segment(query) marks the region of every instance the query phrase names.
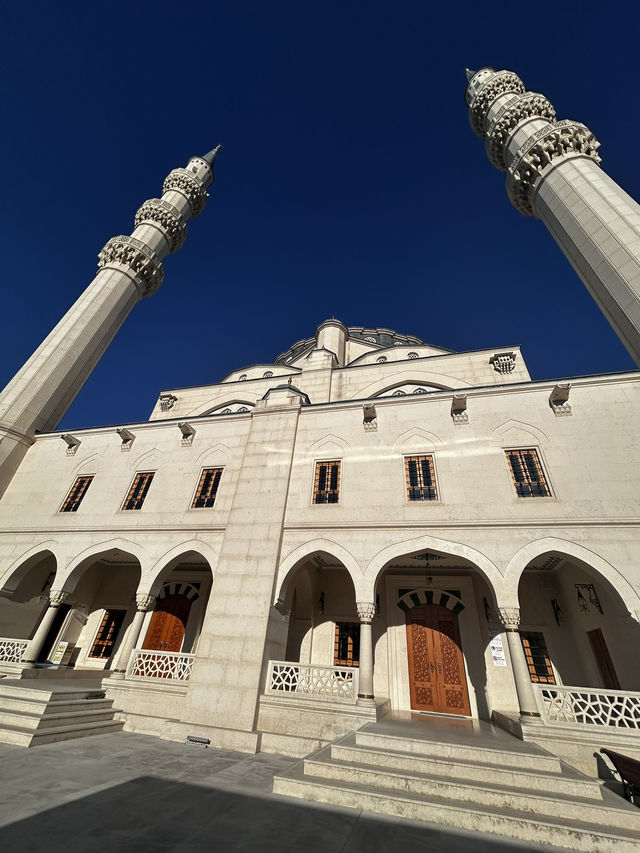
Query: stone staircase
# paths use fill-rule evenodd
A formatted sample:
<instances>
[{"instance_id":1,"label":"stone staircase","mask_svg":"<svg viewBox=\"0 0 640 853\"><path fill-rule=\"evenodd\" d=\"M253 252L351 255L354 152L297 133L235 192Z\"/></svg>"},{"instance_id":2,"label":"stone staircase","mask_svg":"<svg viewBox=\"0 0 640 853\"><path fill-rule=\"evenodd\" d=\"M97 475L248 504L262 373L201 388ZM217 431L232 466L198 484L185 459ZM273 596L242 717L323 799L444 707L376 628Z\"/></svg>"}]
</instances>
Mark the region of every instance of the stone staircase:
<instances>
[{"instance_id":1,"label":"stone staircase","mask_svg":"<svg viewBox=\"0 0 640 853\"><path fill-rule=\"evenodd\" d=\"M517 840L594 853L636 853L640 848L640 810L535 744L525 743L481 721L423 718L370 723L310 755L284 773L274 778L274 793L467 830L491 833Z\"/></svg>"},{"instance_id":2,"label":"stone staircase","mask_svg":"<svg viewBox=\"0 0 640 853\"><path fill-rule=\"evenodd\" d=\"M56 682L37 679L17 680L5 678L0 680L0 742L27 747L93 735L121 731L123 723L115 720L111 700L106 699L100 683L75 685L67 681Z\"/></svg>"}]
</instances>

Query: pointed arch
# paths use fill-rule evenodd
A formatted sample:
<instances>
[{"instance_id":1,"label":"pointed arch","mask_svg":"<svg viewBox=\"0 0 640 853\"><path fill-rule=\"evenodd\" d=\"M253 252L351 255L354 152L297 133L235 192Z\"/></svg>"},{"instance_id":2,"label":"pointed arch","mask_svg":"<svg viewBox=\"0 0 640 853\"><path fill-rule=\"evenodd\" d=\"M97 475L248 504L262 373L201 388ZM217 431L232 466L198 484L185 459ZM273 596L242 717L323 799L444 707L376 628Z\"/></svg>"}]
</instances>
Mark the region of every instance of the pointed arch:
<instances>
[{"instance_id":1,"label":"pointed arch","mask_svg":"<svg viewBox=\"0 0 640 853\"><path fill-rule=\"evenodd\" d=\"M494 429L491 437L493 442L501 446L512 445L520 445L532 442L539 445L548 443L548 436L538 427L528 423L511 419Z\"/></svg>"},{"instance_id":2,"label":"pointed arch","mask_svg":"<svg viewBox=\"0 0 640 853\"><path fill-rule=\"evenodd\" d=\"M393 443L393 450L399 452L404 452L408 448L412 447L430 449L439 449L445 446L436 434L423 429L419 427L412 427L399 435Z\"/></svg>"},{"instance_id":3,"label":"pointed arch","mask_svg":"<svg viewBox=\"0 0 640 853\"><path fill-rule=\"evenodd\" d=\"M354 586L357 592L357 583L362 575L362 568L354 556L342 546L332 540L321 538L317 538L294 548L282 561L279 567L275 589L274 604L280 600L284 600L289 582L295 573L300 562L305 558L319 551L323 551L330 554L336 558L343 564L350 576Z\"/></svg>"},{"instance_id":4,"label":"pointed arch","mask_svg":"<svg viewBox=\"0 0 640 853\"><path fill-rule=\"evenodd\" d=\"M351 395L351 399L358 399L377 396L394 388L408 383L431 386L435 390L454 390L472 387L469 383L464 381L457 377L421 370L419 365L415 366L412 360L412 369L380 379L358 389L355 393Z\"/></svg>"},{"instance_id":5,"label":"pointed arch","mask_svg":"<svg viewBox=\"0 0 640 853\"><path fill-rule=\"evenodd\" d=\"M501 597L501 606L519 606L518 590L521 577L524 571L535 558L551 551L576 560L586 568L597 572L606 582L614 596L622 599L630 611L640 611L640 596L634 589L621 572L605 559L594 551L569 540L552 537L546 537L527 544L514 554L507 567Z\"/></svg>"},{"instance_id":6,"label":"pointed arch","mask_svg":"<svg viewBox=\"0 0 640 853\"><path fill-rule=\"evenodd\" d=\"M327 434L312 444L307 450L306 455L308 457L314 456L321 452L323 452L331 447L334 447L341 451L345 450L350 448L350 444L345 440L331 433L327 433Z\"/></svg>"},{"instance_id":7,"label":"pointed arch","mask_svg":"<svg viewBox=\"0 0 640 853\"><path fill-rule=\"evenodd\" d=\"M212 415L218 413L223 409L230 406L245 406L251 409L255 408L256 400L250 400L233 397L217 403L212 407L206 411L201 413L203 416L208 415Z\"/></svg>"},{"instance_id":8,"label":"pointed arch","mask_svg":"<svg viewBox=\"0 0 640 853\"><path fill-rule=\"evenodd\" d=\"M97 474L102 470L104 459L103 453L93 453L84 460L78 462L78 464L74 467L73 472L74 477L91 474Z\"/></svg>"},{"instance_id":9,"label":"pointed arch","mask_svg":"<svg viewBox=\"0 0 640 853\"><path fill-rule=\"evenodd\" d=\"M29 549L18 558L13 561L0 577L0 590L7 593L13 593L27 574L36 564L50 556L54 558L58 572L60 561L58 552L60 544L55 540L47 540Z\"/></svg>"},{"instance_id":10,"label":"pointed arch","mask_svg":"<svg viewBox=\"0 0 640 853\"><path fill-rule=\"evenodd\" d=\"M225 444L221 442L217 442L202 452L196 461L196 467L205 467L205 462L219 461L222 463L227 463L232 454L231 449Z\"/></svg>"},{"instance_id":11,"label":"pointed arch","mask_svg":"<svg viewBox=\"0 0 640 853\"><path fill-rule=\"evenodd\" d=\"M429 588L421 587L415 588L403 594L396 603L397 607L406 612L416 606L423 604L434 604L445 607L457 615L466 608L460 597L449 591L434 586Z\"/></svg>"},{"instance_id":12,"label":"pointed arch","mask_svg":"<svg viewBox=\"0 0 640 853\"><path fill-rule=\"evenodd\" d=\"M199 539L192 539L174 546L157 559L149 569L144 572L140 584L140 592L146 594L157 595L163 584L166 577L179 563L181 559L191 553L197 553L207 564L213 575L217 562L217 553L211 546Z\"/></svg>"},{"instance_id":13,"label":"pointed arch","mask_svg":"<svg viewBox=\"0 0 640 853\"><path fill-rule=\"evenodd\" d=\"M145 562L146 553L143 547L129 540L121 538L114 538L90 546L86 548L70 561L64 570L60 572L56 582L56 589L71 592L76 586L81 576L88 567L90 561L94 561L98 557L112 551L116 550L131 557L133 562L138 562L142 574Z\"/></svg>"},{"instance_id":14,"label":"pointed arch","mask_svg":"<svg viewBox=\"0 0 640 853\"><path fill-rule=\"evenodd\" d=\"M155 447L138 456L130 462L129 467L130 469L139 470L143 467L149 467L156 468L160 462L160 460L164 454L159 448Z\"/></svg>"}]
</instances>

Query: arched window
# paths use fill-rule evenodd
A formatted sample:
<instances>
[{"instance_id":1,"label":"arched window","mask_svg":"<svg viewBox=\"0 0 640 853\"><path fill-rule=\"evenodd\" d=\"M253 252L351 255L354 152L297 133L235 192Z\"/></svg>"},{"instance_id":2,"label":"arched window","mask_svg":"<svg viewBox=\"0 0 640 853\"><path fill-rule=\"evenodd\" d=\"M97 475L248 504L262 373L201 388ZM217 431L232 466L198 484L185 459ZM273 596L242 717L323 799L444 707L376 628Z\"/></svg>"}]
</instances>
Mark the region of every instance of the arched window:
<instances>
[{"instance_id":1,"label":"arched window","mask_svg":"<svg viewBox=\"0 0 640 853\"><path fill-rule=\"evenodd\" d=\"M248 379L247 378L247 374L241 374L239 377L239 379L240 381Z\"/></svg>"},{"instance_id":2,"label":"arched window","mask_svg":"<svg viewBox=\"0 0 640 853\"><path fill-rule=\"evenodd\" d=\"M263 375L263 378L270 378L274 375L272 371L265 371Z\"/></svg>"},{"instance_id":3,"label":"arched window","mask_svg":"<svg viewBox=\"0 0 640 853\"><path fill-rule=\"evenodd\" d=\"M416 388L413 392L413 394L423 394L427 393L427 390L423 387L418 387L420 388Z\"/></svg>"},{"instance_id":4,"label":"arched window","mask_svg":"<svg viewBox=\"0 0 640 853\"><path fill-rule=\"evenodd\" d=\"M409 352L407 357L410 359L415 359L419 358L419 354L416 352Z\"/></svg>"},{"instance_id":5,"label":"arched window","mask_svg":"<svg viewBox=\"0 0 640 853\"><path fill-rule=\"evenodd\" d=\"M400 389L399 389L395 391L392 396L406 396L406 392L404 390Z\"/></svg>"},{"instance_id":6,"label":"arched window","mask_svg":"<svg viewBox=\"0 0 640 853\"><path fill-rule=\"evenodd\" d=\"M379 356L376 360L377 363L384 363L387 361L387 357L383 355L381 356Z\"/></svg>"},{"instance_id":7,"label":"arched window","mask_svg":"<svg viewBox=\"0 0 640 853\"><path fill-rule=\"evenodd\" d=\"M245 413L249 411L249 410L247 407L243 406L236 411L239 413Z\"/></svg>"},{"instance_id":8,"label":"arched window","mask_svg":"<svg viewBox=\"0 0 640 853\"><path fill-rule=\"evenodd\" d=\"M376 343L376 339L374 337L370 336L366 336L363 340L367 342Z\"/></svg>"},{"instance_id":9,"label":"arched window","mask_svg":"<svg viewBox=\"0 0 640 853\"><path fill-rule=\"evenodd\" d=\"M231 409L230 408L226 408L219 413L222 414L229 414L231 413Z\"/></svg>"}]
</instances>

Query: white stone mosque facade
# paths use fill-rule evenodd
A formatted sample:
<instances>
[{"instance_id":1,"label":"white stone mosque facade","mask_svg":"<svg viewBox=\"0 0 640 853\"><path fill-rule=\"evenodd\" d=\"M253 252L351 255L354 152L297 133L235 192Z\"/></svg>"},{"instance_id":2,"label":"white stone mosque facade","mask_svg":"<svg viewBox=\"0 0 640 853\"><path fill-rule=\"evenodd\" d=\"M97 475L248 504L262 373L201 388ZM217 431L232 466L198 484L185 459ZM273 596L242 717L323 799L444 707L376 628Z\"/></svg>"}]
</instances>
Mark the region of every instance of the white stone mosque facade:
<instances>
[{"instance_id":1,"label":"white stone mosque facade","mask_svg":"<svg viewBox=\"0 0 640 853\"><path fill-rule=\"evenodd\" d=\"M115 712L88 722L30 729L17 712L0 714L0 739L25 744L117 728L178 740L197 735L223 748L302 755L372 721L413 712L495 722L518 737L540 743L590 772L594 740L640 757L640 488L640 372L531 380L521 348L509 340L480 351L452 352L400 330L354 327L332 318L266 363L241 366L212 385L161 390L148 421L59 433L55 427L130 310L161 283L163 256L183 244L187 219L203 210L217 149L168 175L161 199L147 200L137 213L135 232L106 243L95 280L0 396L0 693L4 682L25 688L51 680L104 691ZM600 168L594 136L577 122L556 121L553 107L510 72L470 71L467 95L471 120L496 166L507 170L508 191L520 211L543 219L634 356L639 357L640 208Z\"/></svg>"}]
</instances>

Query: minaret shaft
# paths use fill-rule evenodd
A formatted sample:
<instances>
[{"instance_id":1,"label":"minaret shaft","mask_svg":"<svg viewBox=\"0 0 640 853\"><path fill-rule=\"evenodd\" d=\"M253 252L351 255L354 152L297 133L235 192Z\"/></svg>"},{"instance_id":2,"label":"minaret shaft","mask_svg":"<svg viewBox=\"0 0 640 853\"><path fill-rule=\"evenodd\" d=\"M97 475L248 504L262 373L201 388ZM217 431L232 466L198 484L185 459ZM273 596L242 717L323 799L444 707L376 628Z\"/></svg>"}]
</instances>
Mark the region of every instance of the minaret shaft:
<instances>
[{"instance_id":1,"label":"minaret shaft","mask_svg":"<svg viewBox=\"0 0 640 853\"><path fill-rule=\"evenodd\" d=\"M598 142L588 128L575 121L556 121L554 108L543 95L526 91L520 79L513 73L484 68L470 78L466 92L471 124L475 132L486 139L487 154L494 166L507 172L507 193L514 206L523 214L536 216L543 221L635 361L640 367L640 205L599 168Z\"/></svg>"},{"instance_id":2,"label":"minaret shaft","mask_svg":"<svg viewBox=\"0 0 640 853\"><path fill-rule=\"evenodd\" d=\"M37 432L49 431L55 428L132 309L142 298L151 294L160 286L163 276L162 259L182 245L186 236L186 222L204 208L207 196L206 190L214 180L212 165L216 152L211 152L206 158L193 157L185 169L176 169L165 179L162 198L147 200L136 213L134 234L113 237L99 254L100 270L91 283L30 358L0 394L0 497L4 492Z\"/></svg>"}]
</instances>

